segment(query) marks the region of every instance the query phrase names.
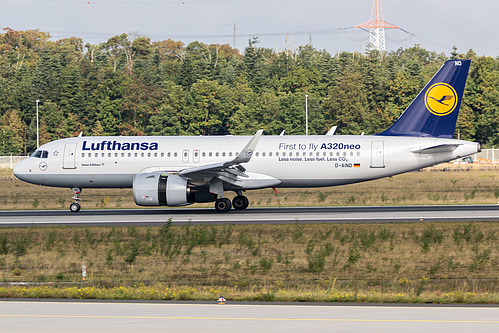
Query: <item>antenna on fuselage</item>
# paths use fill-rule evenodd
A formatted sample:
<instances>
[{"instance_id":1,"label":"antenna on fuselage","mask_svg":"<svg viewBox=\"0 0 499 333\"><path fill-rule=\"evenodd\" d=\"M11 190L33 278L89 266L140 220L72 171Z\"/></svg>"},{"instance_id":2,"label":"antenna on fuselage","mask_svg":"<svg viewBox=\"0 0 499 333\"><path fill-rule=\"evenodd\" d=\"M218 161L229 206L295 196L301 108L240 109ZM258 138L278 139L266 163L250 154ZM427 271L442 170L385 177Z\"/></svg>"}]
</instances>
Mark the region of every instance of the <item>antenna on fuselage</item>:
<instances>
[{"instance_id":1,"label":"antenna on fuselage","mask_svg":"<svg viewBox=\"0 0 499 333\"><path fill-rule=\"evenodd\" d=\"M83 131L81 131L78 136L78 137L82 137Z\"/></svg>"}]
</instances>

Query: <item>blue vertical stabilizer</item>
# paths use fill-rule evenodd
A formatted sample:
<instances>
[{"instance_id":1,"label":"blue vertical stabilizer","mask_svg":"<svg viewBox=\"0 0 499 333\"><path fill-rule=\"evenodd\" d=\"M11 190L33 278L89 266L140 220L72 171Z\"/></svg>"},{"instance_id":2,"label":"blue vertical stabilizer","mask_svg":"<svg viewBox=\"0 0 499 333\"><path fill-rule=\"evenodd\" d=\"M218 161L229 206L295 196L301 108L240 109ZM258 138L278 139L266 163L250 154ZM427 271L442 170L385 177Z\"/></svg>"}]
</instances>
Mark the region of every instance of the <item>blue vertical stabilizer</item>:
<instances>
[{"instance_id":1,"label":"blue vertical stabilizer","mask_svg":"<svg viewBox=\"0 0 499 333\"><path fill-rule=\"evenodd\" d=\"M470 64L470 60L448 60L444 64L409 106L391 127L376 135L387 136L408 136L448 138L452 138L453 136Z\"/></svg>"}]
</instances>

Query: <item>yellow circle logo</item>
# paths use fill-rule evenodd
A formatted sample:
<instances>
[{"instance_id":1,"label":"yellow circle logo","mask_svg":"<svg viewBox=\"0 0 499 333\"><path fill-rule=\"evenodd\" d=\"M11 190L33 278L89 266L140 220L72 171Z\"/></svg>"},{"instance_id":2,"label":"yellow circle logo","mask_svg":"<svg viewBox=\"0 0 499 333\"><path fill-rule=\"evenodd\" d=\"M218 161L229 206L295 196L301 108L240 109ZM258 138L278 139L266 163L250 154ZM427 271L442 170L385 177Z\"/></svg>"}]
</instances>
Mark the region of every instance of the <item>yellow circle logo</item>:
<instances>
[{"instance_id":1,"label":"yellow circle logo","mask_svg":"<svg viewBox=\"0 0 499 333\"><path fill-rule=\"evenodd\" d=\"M426 92L425 97L425 104L428 110L433 114L439 116L444 116L449 114L453 112L457 105L458 97L456 92L453 87L446 83L441 82L433 84Z\"/></svg>"}]
</instances>

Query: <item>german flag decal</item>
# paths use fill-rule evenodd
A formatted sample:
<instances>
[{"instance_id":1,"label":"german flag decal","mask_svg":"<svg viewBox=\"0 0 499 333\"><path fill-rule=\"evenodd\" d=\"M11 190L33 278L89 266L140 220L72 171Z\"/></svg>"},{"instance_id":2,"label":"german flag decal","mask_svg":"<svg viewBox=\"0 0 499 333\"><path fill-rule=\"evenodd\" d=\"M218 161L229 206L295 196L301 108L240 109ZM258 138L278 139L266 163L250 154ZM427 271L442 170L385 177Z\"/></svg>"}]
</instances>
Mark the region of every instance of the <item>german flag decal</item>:
<instances>
[{"instance_id":1,"label":"german flag decal","mask_svg":"<svg viewBox=\"0 0 499 333\"><path fill-rule=\"evenodd\" d=\"M360 167L360 163L355 163L354 166L356 168Z\"/></svg>"}]
</instances>

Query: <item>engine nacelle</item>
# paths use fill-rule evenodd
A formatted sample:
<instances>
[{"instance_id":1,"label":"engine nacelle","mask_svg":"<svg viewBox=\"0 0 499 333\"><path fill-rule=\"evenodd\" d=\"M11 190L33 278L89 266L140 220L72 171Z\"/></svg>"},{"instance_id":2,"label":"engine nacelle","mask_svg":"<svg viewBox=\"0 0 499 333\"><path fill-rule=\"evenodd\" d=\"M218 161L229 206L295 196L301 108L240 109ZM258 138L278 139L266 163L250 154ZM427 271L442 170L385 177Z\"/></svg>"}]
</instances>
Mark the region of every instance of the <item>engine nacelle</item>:
<instances>
[{"instance_id":1,"label":"engine nacelle","mask_svg":"<svg viewBox=\"0 0 499 333\"><path fill-rule=\"evenodd\" d=\"M190 195L189 194L190 190L187 186L187 181L188 180L176 175L168 175L160 173L145 173L141 174L137 174L133 180L133 195L136 204L142 206L160 206L164 205L171 206L181 206L190 204L195 201L189 199Z\"/></svg>"}]
</instances>

